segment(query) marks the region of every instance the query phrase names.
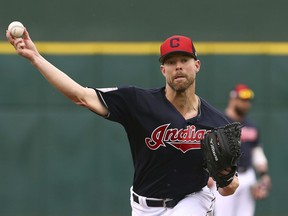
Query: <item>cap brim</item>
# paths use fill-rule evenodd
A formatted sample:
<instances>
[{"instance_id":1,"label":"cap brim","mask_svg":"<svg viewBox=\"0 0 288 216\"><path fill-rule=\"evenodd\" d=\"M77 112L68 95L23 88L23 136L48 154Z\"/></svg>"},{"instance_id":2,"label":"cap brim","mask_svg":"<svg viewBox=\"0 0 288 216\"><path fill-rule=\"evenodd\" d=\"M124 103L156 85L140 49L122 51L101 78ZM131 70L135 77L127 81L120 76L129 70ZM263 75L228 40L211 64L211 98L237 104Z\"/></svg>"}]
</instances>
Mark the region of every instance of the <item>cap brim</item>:
<instances>
[{"instance_id":1,"label":"cap brim","mask_svg":"<svg viewBox=\"0 0 288 216\"><path fill-rule=\"evenodd\" d=\"M159 62L164 63L167 59L168 58L172 55L175 54L179 53L184 55L187 56L193 57L196 61L197 59L197 57L192 53L187 52L183 51L172 51L174 52L167 53L167 54L162 56L159 58Z\"/></svg>"}]
</instances>

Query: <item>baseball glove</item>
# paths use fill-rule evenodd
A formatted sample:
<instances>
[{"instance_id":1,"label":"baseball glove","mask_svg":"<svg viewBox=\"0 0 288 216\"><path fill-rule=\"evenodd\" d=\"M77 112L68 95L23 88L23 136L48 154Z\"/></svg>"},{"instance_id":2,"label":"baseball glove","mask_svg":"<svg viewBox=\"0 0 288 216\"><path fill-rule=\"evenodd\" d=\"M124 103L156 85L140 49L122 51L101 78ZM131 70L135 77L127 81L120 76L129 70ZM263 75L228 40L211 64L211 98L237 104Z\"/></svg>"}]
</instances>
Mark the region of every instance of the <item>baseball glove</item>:
<instances>
[{"instance_id":1,"label":"baseball glove","mask_svg":"<svg viewBox=\"0 0 288 216\"><path fill-rule=\"evenodd\" d=\"M201 142L201 147L203 151L204 155L204 166L207 170L216 183L217 187L224 187L228 185L232 182L233 178L237 171L237 163L241 155L240 146L241 148L240 136L241 138L241 130L242 126L239 122L235 122L222 127L216 128L209 131L205 134L204 138Z\"/></svg>"}]
</instances>

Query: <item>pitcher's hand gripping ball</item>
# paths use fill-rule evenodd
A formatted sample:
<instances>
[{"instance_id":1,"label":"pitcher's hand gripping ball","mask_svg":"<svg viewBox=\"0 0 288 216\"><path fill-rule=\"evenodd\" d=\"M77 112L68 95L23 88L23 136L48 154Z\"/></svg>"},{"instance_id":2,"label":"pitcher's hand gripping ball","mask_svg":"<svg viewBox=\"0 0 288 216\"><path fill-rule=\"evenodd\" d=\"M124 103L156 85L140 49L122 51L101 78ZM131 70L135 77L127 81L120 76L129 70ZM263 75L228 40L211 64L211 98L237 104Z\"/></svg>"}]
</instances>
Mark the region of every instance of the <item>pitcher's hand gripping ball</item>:
<instances>
[{"instance_id":1,"label":"pitcher's hand gripping ball","mask_svg":"<svg viewBox=\"0 0 288 216\"><path fill-rule=\"evenodd\" d=\"M17 21L13 21L8 27L8 31L10 32L12 36L18 38L22 36L24 32L24 26L21 22Z\"/></svg>"},{"instance_id":2,"label":"pitcher's hand gripping ball","mask_svg":"<svg viewBox=\"0 0 288 216\"><path fill-rule=\"evenodd\" d=\"M203 151L204 155L204 166L208 171L210 175L216 182L217 187L225 187L231 183L237 171L237 164L239 159L241 155L241 149L240 151L241 143L240 139L241 137L241 129L243 126L239 122L235 122L222 127L216 128L207 133L204 138L201 142L201 147Z\"/></svg>"}]
</instances>

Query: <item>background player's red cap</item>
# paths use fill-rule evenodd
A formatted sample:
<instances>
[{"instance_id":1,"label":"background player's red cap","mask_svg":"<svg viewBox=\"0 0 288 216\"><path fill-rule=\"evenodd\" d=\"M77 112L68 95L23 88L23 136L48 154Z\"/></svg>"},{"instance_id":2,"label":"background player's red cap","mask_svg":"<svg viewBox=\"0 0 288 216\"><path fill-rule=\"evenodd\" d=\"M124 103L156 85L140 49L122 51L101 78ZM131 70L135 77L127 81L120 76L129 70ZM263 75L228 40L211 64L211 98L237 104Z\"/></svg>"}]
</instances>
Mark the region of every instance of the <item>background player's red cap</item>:
<instances>
[{"instance_id":1,"label":"background player's red cap","mask_svg":"<svg viewBox=\"0 0 288 216\"><path fill-rule=\"evenodd\" d=\"M161 56L159 60L161 63L165 63L164 62L170 54L177 52L183 53L187 55L191 56L196 59L197 59L197 56L195 48L191 39L187 37L179 35L174 35L165 40L162 44L160 48L160 52Z\"/></svg>"},{"instance_id":2,"label":"background player's red cap","mask_svg":"<svg viewBox=\"0 0 288 216\"><path fill-rule=\"evenodd\" d=\"M234 88L230 93L230 97L235 98L239 98L245 100L252 100L254 97L254 93L247 85L243 84L237 84Z\"/></svg>"}]
</instances>

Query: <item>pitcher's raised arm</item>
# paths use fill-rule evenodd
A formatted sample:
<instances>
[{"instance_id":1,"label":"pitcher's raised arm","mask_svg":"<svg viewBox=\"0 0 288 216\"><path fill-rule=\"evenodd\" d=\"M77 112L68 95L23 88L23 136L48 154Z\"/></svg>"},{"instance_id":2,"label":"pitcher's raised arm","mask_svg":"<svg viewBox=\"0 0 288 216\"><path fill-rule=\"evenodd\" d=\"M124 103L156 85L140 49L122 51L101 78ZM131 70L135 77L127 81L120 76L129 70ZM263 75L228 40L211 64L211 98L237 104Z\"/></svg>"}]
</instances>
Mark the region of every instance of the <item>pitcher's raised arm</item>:
<instances>
[{"instance_id":1,"label":"pitcher's raised arm","mask_svg":"<svg viewBox=\"0 0 288 216\"><path fill-rule=\"evenodd\" d=\"M29 60L34 67L42 74L49 83L75 103L79 105L84 106L93 111L103 116L107 115L108 111L104 105L100 102L96 93L94 89L84 87L79 84L72 79L66 74L45 59L38 51L36 46L33 41L32 41L26 28L25 29L22 37L16 38L12 36L10 31L6 30L6 36L8 40L14 47L17 53L21 56Z\"/></svg>"}]
</instances>

